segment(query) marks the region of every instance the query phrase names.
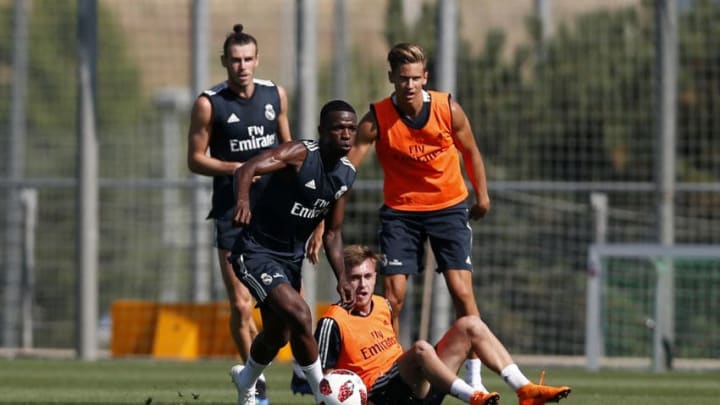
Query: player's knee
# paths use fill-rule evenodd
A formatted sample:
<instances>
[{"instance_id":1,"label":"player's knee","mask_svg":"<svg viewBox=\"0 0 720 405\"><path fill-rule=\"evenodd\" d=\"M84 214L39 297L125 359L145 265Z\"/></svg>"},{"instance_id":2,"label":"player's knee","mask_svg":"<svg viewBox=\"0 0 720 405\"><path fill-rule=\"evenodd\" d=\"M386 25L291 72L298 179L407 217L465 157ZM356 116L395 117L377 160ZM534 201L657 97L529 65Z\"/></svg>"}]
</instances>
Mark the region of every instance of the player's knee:
<instances>
[{"instance_id":1,"label":"player's knee","mask_svg":"<svg viewBox=\"0 0 720 405\"><path fill-rule=\"evenodd\" d=\"M291 323L291 327L297 333L305 334L312 333L312 316L309 309L306 304L305 306L298 306L292 309L289 314L290 319Z\"/></svg>"},{"instance_id":2,"label":"player's knee","mask_svg":"<svg viewBox=\"0 0 720 405\"><path fill-rule=\"evenodd\" d=\"M251 318L253 309L253 303L251 299L243 297L235 297L231 303L231 310L239 315L240 320L244 322Z\"/></svg>"},{"instance_id":3,"label":"player's knee","mask_svg":"<svg viewBox=\"0 0 720 405\"><path fill-rule=\"evenodd\" d=\"M434 352L434 348L426 341L422 340L418 340L412 344L410 349L415 357L423 358L429 355Z\"/></svg>"},{"instance_id":4,"label":"player's knee","mask_svg":"<svg viewBox=\"0 0 720 405\"><path fill-rule=\"evenodd\" d=\"M455 326L465 334L470 337L479 336L481 337L486 336L489 330L486 324L477 316L463 316L456 321Z\"/></svg>"}]
</instances>

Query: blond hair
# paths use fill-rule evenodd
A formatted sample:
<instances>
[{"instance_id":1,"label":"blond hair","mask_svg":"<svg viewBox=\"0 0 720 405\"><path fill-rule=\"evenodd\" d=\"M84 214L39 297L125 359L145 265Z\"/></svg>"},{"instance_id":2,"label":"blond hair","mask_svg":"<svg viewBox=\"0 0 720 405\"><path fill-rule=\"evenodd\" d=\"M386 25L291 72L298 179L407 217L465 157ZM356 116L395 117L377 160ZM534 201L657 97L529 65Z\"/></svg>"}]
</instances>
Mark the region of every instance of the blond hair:
<instances>
[{"instance_id":1,"label":"blond hair","mask_svg":"<svg viewBox=\"0 0 720 405\"><path fill-rule=\"evenodd\" d=\"M388 54L387 58L391 71L395 72L398 67L402 65L416 63L422 63L423 67L426 68L426 57L423 49L419 45L407 43L400 43L392 47Z\"/></svg>"},{"instance_id":2,"label":"blond hair","mask_svg":"<svg viewBox=\"0 0 720 405\"><path fill-rule=\"evenodd\" d=\"M343 253L345 269L349 272L353 268L361 264L368 259L373 261L373 263L377 263L379 260L379 256L369 247L365 245L355 244L345 246Z\"/></svg>"}]
</instances>

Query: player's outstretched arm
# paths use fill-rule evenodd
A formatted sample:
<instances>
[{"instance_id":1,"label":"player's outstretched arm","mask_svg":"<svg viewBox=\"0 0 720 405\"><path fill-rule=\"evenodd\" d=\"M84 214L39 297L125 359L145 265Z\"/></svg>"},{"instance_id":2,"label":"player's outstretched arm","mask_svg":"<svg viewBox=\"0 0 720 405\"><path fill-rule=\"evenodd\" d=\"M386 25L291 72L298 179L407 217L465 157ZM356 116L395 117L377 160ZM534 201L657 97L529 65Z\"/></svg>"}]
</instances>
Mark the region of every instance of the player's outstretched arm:
<instances>
[{"instance_id":1,"label":"player's outstretched arm","mask_svg":"<svg viewBox=\"0 0 720 405\"><path fill-rule=\"evenodd\" d=\"M234 213L234 219L235 223L241 226L245 226L250 223L251 215L249 200L250 187L254 177L274 172L292 166L298 171L307 155L307 149L301 141L294 141L292 142L283 144L273 149L267 150L244 163L242 166L235 170L234 177L234 182L236 193L236 205Z\"/></svg>"}]
</instances>

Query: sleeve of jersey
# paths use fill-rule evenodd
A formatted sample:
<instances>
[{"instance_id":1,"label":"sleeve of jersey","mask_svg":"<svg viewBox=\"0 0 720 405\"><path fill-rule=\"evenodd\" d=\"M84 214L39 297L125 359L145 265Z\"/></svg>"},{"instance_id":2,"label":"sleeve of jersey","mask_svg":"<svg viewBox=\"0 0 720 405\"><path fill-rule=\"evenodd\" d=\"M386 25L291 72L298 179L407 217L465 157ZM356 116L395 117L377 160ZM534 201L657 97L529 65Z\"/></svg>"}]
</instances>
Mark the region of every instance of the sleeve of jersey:
<instances>
[{"instance_id":1,"label":"sleeve of jersey","mask_svg":"<svg viewBox=\"0 0 720 405\"><path fill-rule=\"evenodd\" d=\"M335 368L340 354L341 344L341 338L339 328L335 320L331 318L321 318L315 331L315 335L318 345L319 360L323 369L330 369Z\"/></svg>"}]
</instances>

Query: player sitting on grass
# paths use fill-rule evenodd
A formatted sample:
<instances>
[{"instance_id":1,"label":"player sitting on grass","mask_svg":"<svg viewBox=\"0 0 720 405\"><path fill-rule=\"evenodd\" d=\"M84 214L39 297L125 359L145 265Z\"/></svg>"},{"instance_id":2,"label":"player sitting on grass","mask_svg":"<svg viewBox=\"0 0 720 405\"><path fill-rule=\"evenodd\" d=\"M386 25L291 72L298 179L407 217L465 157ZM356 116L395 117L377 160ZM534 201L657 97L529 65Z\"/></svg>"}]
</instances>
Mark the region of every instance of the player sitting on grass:
<instances>
[{"instance_id":1,"label":"player sitting on grass","mask_svg":"<svg viewBox=\"0 0 720 405\"><path fill-rule=\"evenodd\" d=\"M538 405L557 401L568 396L571 390L568 386L556 387L532 383L523 374L507 352L479 316L469 315L457 319L435 347L422 340L417 341L407 351L403 350L392 327L390 307L386 299L373 293L375 288L377 256L369 247L358 245L349 245L344 250L345 269L356 297L355 303L349 310L340 305L332 305L318 323L315 335L318 342L319 356L324 372L336 368L348 369L359 375L368 388L368 402L372 404L439 404L447 393L471 405L490 405L499 403L499 393L478 391L456 376L457 371L469 354L476 353L484 364L500 375L517 394L520 405Z\"/></svg>"}]
</instances>

